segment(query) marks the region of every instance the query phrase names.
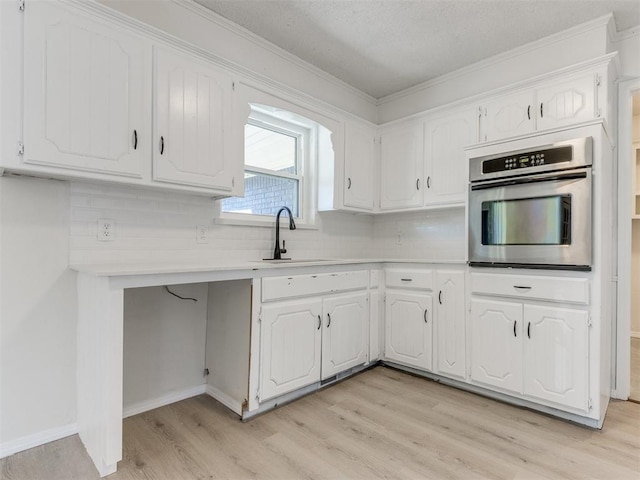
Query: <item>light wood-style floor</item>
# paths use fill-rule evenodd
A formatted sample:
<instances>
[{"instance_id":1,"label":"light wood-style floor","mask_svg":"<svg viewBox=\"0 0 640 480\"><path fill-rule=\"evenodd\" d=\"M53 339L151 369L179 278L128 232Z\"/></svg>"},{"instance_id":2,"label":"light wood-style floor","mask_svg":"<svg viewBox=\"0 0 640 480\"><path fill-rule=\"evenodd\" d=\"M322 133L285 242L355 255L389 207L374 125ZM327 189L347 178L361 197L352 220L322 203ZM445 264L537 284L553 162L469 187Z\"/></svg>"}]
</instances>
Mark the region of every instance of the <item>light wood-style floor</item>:
<instances>
[{"instance_id":1,"label":"light wood-style floor","mask_svg":"<svg viewBox=\"0 0 640 480\"><path fill-rule=\"evenodd\" d=\"M631 338L631 368L630 391L629 399L640 402L640 338Z\"/></svg>"},{"instance_id":2,"label":"light wood-style floor","mask_svg":"<svg viewBox=\"0 0 640 480\"><path fill-rule=\"evenodd\" d=\"M488 399L384 367L378 367L245 423L209 397L202 395L129 418L124 421L124 459L110 480L133 479L348 479L398 478L403 479L528 479L551 478L574 479L640 479L640 404L612 401L603 430L598 431ZM73 436L0 460L0 477L4 480L49 480L96 479L97 475L77 436Z\"/></svg>"}]
</instances>

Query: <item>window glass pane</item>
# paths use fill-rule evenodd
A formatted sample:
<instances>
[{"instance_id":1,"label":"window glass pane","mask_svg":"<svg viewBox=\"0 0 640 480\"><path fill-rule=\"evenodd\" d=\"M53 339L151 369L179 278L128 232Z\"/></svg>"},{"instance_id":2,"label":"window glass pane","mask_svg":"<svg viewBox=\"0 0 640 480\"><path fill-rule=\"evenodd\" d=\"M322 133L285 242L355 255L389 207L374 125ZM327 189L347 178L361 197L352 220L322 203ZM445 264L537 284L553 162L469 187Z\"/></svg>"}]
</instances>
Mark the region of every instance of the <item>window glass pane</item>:
<instances>
[{"instance_id":1,"label":"window glass pane","mask_svg":"<svg viewBox=\"0 0 640 480\"><path fill-rule=\"evenodd\" d=\"M297 146L297 138L292 136L250 124L245 125L245 167L257 167L276 171L297 174L297 164L296 160Z\"/></svg>"},{"instance_id":2,"label":"window glass pane","mask_svg":"<svg viewBox=\"0 0 640 480\"><path fill-rule=\"evenodd\" d=\"M247 171L245 173L245 194L244 198L228 198L223 200L222 208L224 212L243 213L259 215L275 215L282 206L286 206L290 208L295 217L299 217L298 204L299 189L298 180L284 178L268 175L258 174Z\"/></svg>"}]
</instances>

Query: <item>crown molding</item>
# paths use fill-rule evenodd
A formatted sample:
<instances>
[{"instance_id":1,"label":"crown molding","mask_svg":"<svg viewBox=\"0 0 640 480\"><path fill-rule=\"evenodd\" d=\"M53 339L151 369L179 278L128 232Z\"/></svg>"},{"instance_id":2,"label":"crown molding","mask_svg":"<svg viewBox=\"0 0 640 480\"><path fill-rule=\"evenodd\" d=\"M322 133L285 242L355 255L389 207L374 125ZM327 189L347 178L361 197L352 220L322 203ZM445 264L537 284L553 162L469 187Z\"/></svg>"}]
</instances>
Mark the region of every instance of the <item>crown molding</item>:
<instances>
[{"instance_id":1,"label":"crown molding","mask_svg":"<svg viewBox=\"0 0 640 480\"><path fill-rule=\"evenodd\" d=\"M555 34L550 35L524 45L496 55L427 81L406 89L378 99L377 105L379 106L415 94L433 87L493 66L506 61L539 49L542 47L552 45L560 41L603 27L609 28L609 24L613 21L613 14L606 15Z\"/></svg>"},{"instance_id":2,"label":"crown molding","mask_svg":"<svg viewBox=\"0 0 640 480\"><path fill-rule=\"evenodd\" d=\"M208 9L192 0L169 0L172 2L204 18L208 21L252 43L257 47L267 51L272 54L278 56L288 62L334 85L346 90L373 105L377 105L377 99L366 93L292 54L237 24Z\"/></svg>"}]
</instances>

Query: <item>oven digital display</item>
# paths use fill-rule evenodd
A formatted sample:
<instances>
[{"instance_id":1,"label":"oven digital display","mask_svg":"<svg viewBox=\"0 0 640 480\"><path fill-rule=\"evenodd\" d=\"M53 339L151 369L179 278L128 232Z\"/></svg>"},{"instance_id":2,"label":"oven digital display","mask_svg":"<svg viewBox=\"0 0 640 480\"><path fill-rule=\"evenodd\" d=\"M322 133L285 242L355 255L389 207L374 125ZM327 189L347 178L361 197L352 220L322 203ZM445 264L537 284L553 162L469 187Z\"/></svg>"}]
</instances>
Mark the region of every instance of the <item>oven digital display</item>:
<instances>
[{"instance_id":1,"label":"oven digital display","mask_svg":"<svg viewBox=\"0 0 640 480\"><path fill-rule=\"evenodd\" d=\"M533 151L507 156L486 160L482 162L482 174L506 171L523 168L535 167L562 163L571 162L573 158L573 147L569 145L543 150Z\"/></svg>"}]
</instances>

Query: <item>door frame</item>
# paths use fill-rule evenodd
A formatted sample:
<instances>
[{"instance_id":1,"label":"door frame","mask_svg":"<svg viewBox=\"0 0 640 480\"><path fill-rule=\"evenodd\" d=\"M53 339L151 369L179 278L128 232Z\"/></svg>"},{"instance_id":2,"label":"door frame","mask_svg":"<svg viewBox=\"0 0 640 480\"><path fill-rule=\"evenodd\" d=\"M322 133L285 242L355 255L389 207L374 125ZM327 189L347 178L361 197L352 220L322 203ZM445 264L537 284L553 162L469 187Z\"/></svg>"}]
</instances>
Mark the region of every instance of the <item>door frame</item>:
<instances>
[{"instance_id":1,"label":"door frame","mask_svg":"<svg viewBox=\"0 0 640 480\"><path fill-rule=\"evenodd\" d=\"M631 223L632 189L631 169L632 163L631 146L633 142L632 120L632 96L640 93L640 77L619 82L618 96L617 178L618 202L617 235L617 275L614 284L617 288L615 305L617 312L612 312L615 323L614 328L615 356L613 366L613 384L611 390L611 397L625 400L629 397L631 367L630 363L631 293L631 253L632 227Z\"/></svg>"}]
</instances>

